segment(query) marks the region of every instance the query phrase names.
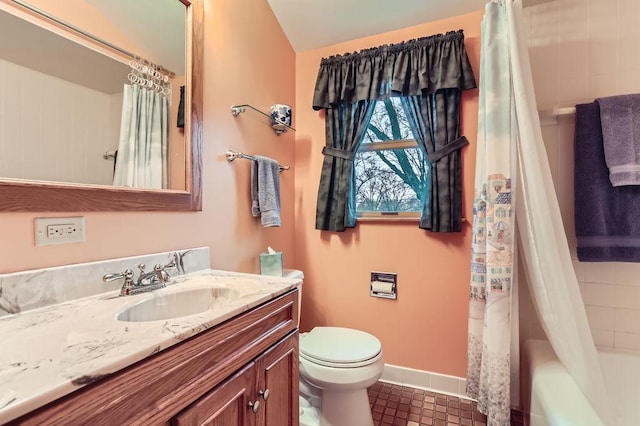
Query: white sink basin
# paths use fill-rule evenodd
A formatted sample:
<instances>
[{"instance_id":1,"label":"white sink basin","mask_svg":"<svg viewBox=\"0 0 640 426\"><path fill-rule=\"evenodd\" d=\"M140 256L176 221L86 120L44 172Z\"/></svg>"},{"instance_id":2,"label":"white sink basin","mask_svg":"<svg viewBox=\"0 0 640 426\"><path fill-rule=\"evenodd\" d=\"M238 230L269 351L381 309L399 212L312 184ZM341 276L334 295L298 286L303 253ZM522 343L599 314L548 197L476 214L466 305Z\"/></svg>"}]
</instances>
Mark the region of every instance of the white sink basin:
<instances>
[{"instance_id":1,"label":"white sink basin","mask_svg":"<svg viewBox=\"0 0 640 426\"><path fill-rule=\"evenodd\" d=\"M126 308L117 315L116 319L121 321L136 322L163 320L191 315L211 309L233 300L237 299L240 295L239 291L225 287L211 287L186 290L180 292L166 293L149 293L151 297Z\"/></svg>"}]
</instances>

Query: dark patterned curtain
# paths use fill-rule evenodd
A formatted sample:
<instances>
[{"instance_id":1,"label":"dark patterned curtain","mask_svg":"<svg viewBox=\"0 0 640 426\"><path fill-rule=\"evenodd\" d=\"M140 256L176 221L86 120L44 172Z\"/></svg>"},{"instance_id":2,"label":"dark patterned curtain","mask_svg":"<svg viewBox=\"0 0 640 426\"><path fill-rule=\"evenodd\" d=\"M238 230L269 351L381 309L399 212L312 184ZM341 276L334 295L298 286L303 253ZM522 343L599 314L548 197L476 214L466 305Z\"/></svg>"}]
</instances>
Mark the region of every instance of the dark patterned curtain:
<instances>
[{"instance_id":1,"label":"dark patterned curtain","mask_svg":"<svg viewBox=\"0 0 640 426\"><path fill-rule=\"evenodd\" d=\"M438 232L457 232L461 231L462 215L462 173L459 149L468 144L467 139L463 136L459 137L459 117L460 91L456 89L442 89L430 95L411 96L400 98L410 126L418 145L422 147L430 164L431 174L429 196L424 204L419 224L420 228Z\"/></svg>"},{"instance_id":2,"label":"dark patterned curtain","mask_svg":"<svg viewBox=\"0 0 640 426\"><path fill-rule=\"evenodd\" d=\"M354 227L356 222L354 199L352 195L352 184L355 172L353 165L355 154L364 137L367 127L375 106L375 101L362 100L352 104L344 103L328 110L325 123L327 143L323 150L324 158L317 202L316 229L342 232L348 227Z\"/></svg>"},{"instance_id":3,"label":"dark patterned curtain","mask_svg":"<svg viewBox=\"0 0 640 426\"><path fill-rule=\"evenodd\" d=\"M430 196L424 207L420 227L434 231L459 231L461 219L461 197L459 149L467 140L458 136L460 91L477 87L464 45L464 36L462 30L365 50L355 53L322 59L318 74L313 103L314 110L326 109L326 145L322 151L325 156L319 187L316 221L316 228L321 230L342 231L355 225L355 212L352 195L353 158L364 136L376 101L395 96L409 98L405 105L407 111L416 110L411 121L412 130L422 127L422 132L415 134L420 146L424 148L432 164L432 172Z\"/></svg>"}]
</instances>

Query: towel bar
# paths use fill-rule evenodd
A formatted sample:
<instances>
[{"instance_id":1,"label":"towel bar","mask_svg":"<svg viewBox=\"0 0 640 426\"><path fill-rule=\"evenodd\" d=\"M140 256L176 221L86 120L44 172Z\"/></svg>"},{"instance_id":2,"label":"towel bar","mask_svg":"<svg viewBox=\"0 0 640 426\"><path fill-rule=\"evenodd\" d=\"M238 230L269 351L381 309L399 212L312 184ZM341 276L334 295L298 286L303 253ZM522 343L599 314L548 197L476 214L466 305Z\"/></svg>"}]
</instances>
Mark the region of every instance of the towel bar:
<instances>
[{"instance_id":1,"label":"towel bar","mask_svg":"<svg viewBox=\"0 0 640 426\"><path fill-rule=\"evenodd\" d=\"M228 162L231 162L238 158L246 159L254 161L256 161L256 158L254 156L245 154L241 152L236 152L229 150L225 152L225 154ZM278 164L280 171L286 170L290 170L290 166L288 165L282 165Z\"/></svg>"}]
</instances>

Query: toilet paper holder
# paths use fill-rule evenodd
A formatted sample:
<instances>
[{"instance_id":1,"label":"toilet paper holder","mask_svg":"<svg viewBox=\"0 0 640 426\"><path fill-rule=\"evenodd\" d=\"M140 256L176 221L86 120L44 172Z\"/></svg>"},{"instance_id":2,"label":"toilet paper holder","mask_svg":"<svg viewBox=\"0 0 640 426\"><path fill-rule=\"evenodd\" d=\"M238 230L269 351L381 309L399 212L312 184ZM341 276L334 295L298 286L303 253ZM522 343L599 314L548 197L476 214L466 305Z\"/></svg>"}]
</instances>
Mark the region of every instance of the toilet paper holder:
<instances>
[{"instance_id":1,"label":"toilet paper holder","mask_svg":"<svg viewBox=\"0 0 640 426\"><path fill-rule=\"evenodd\" d=\"M391 299L397 299L397 273L379 272L371 272L370 291L370 296L375 297Z\"/></svg>"}]
</instances>

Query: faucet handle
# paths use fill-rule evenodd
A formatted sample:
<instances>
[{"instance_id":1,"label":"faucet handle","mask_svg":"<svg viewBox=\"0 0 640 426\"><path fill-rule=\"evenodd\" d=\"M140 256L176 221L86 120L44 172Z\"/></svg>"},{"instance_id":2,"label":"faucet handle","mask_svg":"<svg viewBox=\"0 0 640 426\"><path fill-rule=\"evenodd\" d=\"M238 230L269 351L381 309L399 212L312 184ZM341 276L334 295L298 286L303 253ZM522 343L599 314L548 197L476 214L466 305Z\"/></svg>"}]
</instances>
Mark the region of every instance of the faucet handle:
<instances>
[{"instance_id":1,"label":"faucet handle","mask_svg":"<svg viewBox=\"0 0 640 426\"><path fill-rule=\"evenodd\" d=\"M156 278L163 283L164 283L168 282L169 278L168 274L164 269L162 265L158 264L154 266L154 271L156 275Z\"/></svg>"},{"instance_id":2,"label":"faucet handle","mask_svg":"<svg viewBox=\"0 0 640 426\"><path fill-rule=\"evenodd\" d=\"M176 265L175 259L172 259L168 264L164 265L156 265L156 267L159 267L164 270L169 269L176 269L177 267L177 263Z\"/></svg>"},{"instance_id":3,"label":"faucet handle","mask_svg":"<svg viewBox=\"0 0 640 426\"><path fill-rule=\"evenodd\" d=\"M127 269L122 273L115 273L105 274L102 278L104 282L107 282L123 278L126 280L132 280L133 276L133 272L131 269Z\"/></svg>"}]
</instances>

